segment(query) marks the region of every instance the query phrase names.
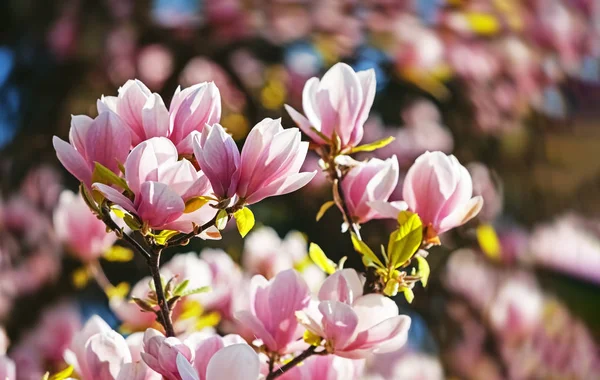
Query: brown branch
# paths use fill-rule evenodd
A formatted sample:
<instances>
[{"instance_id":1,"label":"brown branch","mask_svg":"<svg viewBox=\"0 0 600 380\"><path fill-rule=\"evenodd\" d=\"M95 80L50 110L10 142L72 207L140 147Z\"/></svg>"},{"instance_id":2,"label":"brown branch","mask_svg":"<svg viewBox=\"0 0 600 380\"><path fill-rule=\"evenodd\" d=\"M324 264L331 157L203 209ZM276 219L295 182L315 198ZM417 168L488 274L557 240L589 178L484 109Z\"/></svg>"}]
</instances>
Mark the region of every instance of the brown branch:
<instances>
[{"instance_id":1,"label":"brown branch","mask_svg":"<svg viewBox=\"0 0 600 380\"><path fill-rule=\"evenodd\" d=\"M270 372L265 380L271 380L275 379L279 377L299 364L311 356L317 354L321 354L316 352L315 351L318 346L311 346L289 362L273 371Z\"/></svg>"}]
</instances>

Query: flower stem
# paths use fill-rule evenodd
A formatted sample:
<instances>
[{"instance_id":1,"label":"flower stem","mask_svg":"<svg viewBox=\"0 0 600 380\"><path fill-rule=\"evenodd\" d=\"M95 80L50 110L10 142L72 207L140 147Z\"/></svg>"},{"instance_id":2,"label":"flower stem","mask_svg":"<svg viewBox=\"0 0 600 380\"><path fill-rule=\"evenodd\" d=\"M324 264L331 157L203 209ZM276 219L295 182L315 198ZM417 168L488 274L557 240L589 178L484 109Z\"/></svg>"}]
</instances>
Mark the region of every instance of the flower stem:
<instances>
[{"instance_id":1,"label":"flower stem","mask_svg":"<svg viewBox=\"0 0 600 380\"><path fill-rule=\"evenodd\" d=\"M281 376L286 372L290 370L312 355L319 354L315 352L317 346L311 346L289 362L273 371L271 370L266 379L267 380L272 380L277 378Z\"/></svg>"},{"instance_id":2,"label":"flower stem","mask_svg":"<svg viewBox=\"0 0 600 380\"><path fill-rule=\"evenodd\" d=\"M175 336L173 324L171 318L171 311L165 296L159 270L161 250L155 250L147 262L154 282L157 301L160 310L156 313L161 317L159 319L165 330L166 337L171 337Z\"/></svg>"}]
</instances>

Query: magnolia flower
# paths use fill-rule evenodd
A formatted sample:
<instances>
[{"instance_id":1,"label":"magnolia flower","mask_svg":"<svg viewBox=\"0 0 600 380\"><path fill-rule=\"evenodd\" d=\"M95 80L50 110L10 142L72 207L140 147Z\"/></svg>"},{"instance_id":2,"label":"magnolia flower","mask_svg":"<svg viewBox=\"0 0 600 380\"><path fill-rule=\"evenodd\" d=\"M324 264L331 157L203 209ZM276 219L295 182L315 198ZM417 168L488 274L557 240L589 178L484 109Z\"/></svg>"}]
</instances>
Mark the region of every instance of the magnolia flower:
<instances>
[{"instance_id":1,"label":"magnolia flower","mask_svg":"<svg viewBox=\"0 0 600 380\"><path fill-rule=\"evenodd\" d=\"M16 380L16 370L15 363L9 358L4 354L0 356L0 379L5 380Z\"/></svg>"},{"instance_id":2,"label":"magnolia flower","mask_svg":"<svg viewBox=\"0 0 600 380\"><path fill-rule=\"evenodd\" d=\"M287 270L277 274L274 279L267 281L263 276L257 275L252 278L250 294L250 310L239 311L234 315L242 324L250 328L258 339L262 341L269 351L285 354L291 350L289 346L301 336L301 331L298 331L298 323L295 317L295 312L301 310L307 306L310 298L307 285L295 270Z\"/></svg>"},{"instance_id":3,"label":"magnolia flower","mask_svg":"<svg viewBox=\"0 0 600 380\"><path fill-rule=\"evenodd\" d=\"M54 226L57 236L66 246L73 255L85 262L91 261L98 258L102 255L113 245L117 238L115 234L111 233L107 233L105 224L92 213L82 197L68 190L64 190L60 195L59 201L54 213Z\"/></svg>"},{"instance_id":4,"label":"magnolia flower","mask_svg":"<svg viewBox=\"0 0 600 380\"><path fill-rule=\"evenodd\" d=\"M363 295L363 288L362 283L356 271L352 269L344 269L334 273L324 282L318 296L319 300L316 311L310 308L296 313L298 320L312 335L325 339L325 347L329 353L339 356L352 359L364 358L373 353L382 353L396 350L403 346L406 342L411 320L408 316L398 315L398 308L394 301L384 296L377 294L371 294Z\"/></svg>"},{"instance_id":5,"label":"magnolia flower","mask_svg":"<svg viewBox=\"0 0 600 380\"><path fill-rule=\"evenodd\" d=\"M114 112L104 112L94 119L84 115L78 115L72 117L69 139L70 144L55 136L53 138L53 144L60 162L76 178L88 186L92 185L92 176L96 162L108 168L116 174L120 173L119 164L124 163L131 145L131 137L125 128L121 119Z\"/></svg>"},{"instance_id":6,"label":"magnolia flower","mask_svg":"<svg viewBox=\"0 0 600 380\"><path fill-rule=\"evenodd\" d=\"M220 96L218 88L212 83L200 83L182 90L178 87L174 95L169 110L159 95L151 92L140 80L129 80L120 89L117 97L110 96L101 98L97 103L98 112L101 114L107 111L115 112L121 117L131 134L133 146L154 137L167 137L174 143L180 154L191 154L193 133L201 131L206 124L213 124L219 121L221 113Z\"/></svg>"},{"instance_id":7,"label":"magnolia flower","mask_svg":"<svg viewBox=\"0 0 600 380\"><path fill-rule=\"evenodd\" d=\"M156 330L150 328L144 333L143 342L143 351L140 355L145 362L153 369L169 380L187 379L186 375L195 374L195 378L206 379L210 369L213 356L225 347L243 345L249 348L243 339L237 335L229 335L222 337L215 335L211 336L201 332L194 333L183 341L175 337L166 337ZM252 371L252 368L247 368L239 363L235 367L241 367L239 371ZM182 366L186 371L181 371Z\"/></svg>"},{"instance_id":8,"label":"magnolia flower","mask_svg":"<svg viewBox=\"0 0 600 380\"><path fill-rule=\"evenodd\" d=\"M213 126L206 125L200 136L195 136L193 144L194 153L195 157L204 173L210 181L215 195L220 199L226 199L234 197L240 177L240 153L236 145L231 136L227 134L221 125L216 124Z\"/></svg>"},{"instance_id":9,"label":"magnolia flower","mask_svg":"<svg viewBox=\"0 0 600 380\"><path fill-rule=\"evenodd\" d=\"M341 148L352 147L359 144L363 136L363 127L374 100L376 83L374 69L356 72L349 66L343 63L337 63L328 70L320 81L316 76L308 80L304 86L303 95L303 104L304 116L289 106L284 106L291 117L302 130L317 144L327 144L319 134L323 135L334 142L336 135L341 141ZM312 128L316 129L320 134L316 133Z\"/></svg>"},{"instance_id":10,"label":"magnolia flower","mask_svg":"<svg viewBox=\"0 0 600 380\"><path fill-rule=\"evenodd\" d=\"M345 197L346 205L350 214L352 221L359 223L364 223L372 219L384 217L369 205L372 202L386 202L397 185L399 174L398 162L395 155L385 161L375 158L373 158L366 162L361 162L350 169L342 181L342 189Z\"/></svg>"},{"instance_id":11,"label":"magnolia flower","mask_svg":"<svg viewBox=\"0 0 600 380\"><path fill-rule=\"evenodd\" d=\"M200 253L201 259L208 265L212 280L210 284L211 288L209 292L197 294L200 303L205 309L218 311L224 319L232 319L232 303L234 294L242 283L242 273L240 268L227 253L220 249L205 248Z\"/></svg>"},{"instance_id":12,"label":"magnolia flower","mask_svg":"<svg viewBox=\"0 0 600 380\"><path fill-rule=\"evenodd\" d=\"M126 340L119 334L111 329L99 316L93 316L79 333L75 335L69 349L65 353L65 361L73 366L83 380L155 380L159 379L158 375L149 369L137 356L137 349L134 348L134 356L127 340L131 342L134 347L139 337L135 334ZM136 361L132 359L136 355Z\"/></svg>"},{"instance_id":13,"label":"magnolia flower","mask_svg":"<svg viewBox=\"0 0 600 380\"><path fill-rule=\"evenodd\" d=\"M281 380L355 380L362 379L362 375L364 364L364 360L352 360L333 355L328 355L324 356L314 356L304 361L302 365L297 366L280 377Z\"/></svg>"},{"instance_id":14,"label":"magnolia flower","mask_svg":"<svg viewBox=\"0 0 600 380\"><path fill-rule=\"evenodd\" d=\"M186 159L178 161L178 153L174 144L169 140L163 137L156 137L145 141L132 150L125 163L125 179L134 196L133 201L111 187L96 182L93 186L108 199L132 214L137 215L144 225L154 229L165 229L189 232L193 230L193 224L202 225L210 220L217 211L213 208L207 205L186 213L186 202L193 198L207 195L210 191L210 185L207 179L201 171L196 171L192 164Z\"/></svg>"},{"instance_id":15,"label":"magnolia flower","mask_svg":"<svg viewBox=\"0 0 600 380\"><path fill-rule=\"evenodd\" d=\"M281 125L281 120L266 118L255 126L248 135L241 153L241 160L240 177L236 193L246 204L256 203L267 197L286 194L295 191L304 186L314 177L317 171L298 173L308 152L308 142L302 142L299 130L294 128L284 130Z\"/></svg>"},{"instance_id":16,"label":"magnolia flower","mask_svg":"<svg viewBox=\"0 0 600 380\"><path fill-rule=\"evenodd\" d=\"M466 168L452 155L448 156L440 152L427 152L418 157L405 176L403 188L403 197L410 210L418 214L424 225L430 227L436 235L440 234L465 223L478 214L483 204L483 200L481 196L472 197L473 189L471 177Z\"/></svg>"},{"instance_id":17,"label":"magnolia flower","mask_svg":"<svg viewBox=\"0 0 600 380\"><path fill-rule=\"evenodd\" d=\"M182 380L258 380L260 373L260 363L258 355L251 347L246 344L236 344L222 348L215 352L204 353L203 364L206 364L200 372L190 364L182 354L178 355L177 360L177 365L179 370L179 374Z\"/></svg>"}]
</instances>

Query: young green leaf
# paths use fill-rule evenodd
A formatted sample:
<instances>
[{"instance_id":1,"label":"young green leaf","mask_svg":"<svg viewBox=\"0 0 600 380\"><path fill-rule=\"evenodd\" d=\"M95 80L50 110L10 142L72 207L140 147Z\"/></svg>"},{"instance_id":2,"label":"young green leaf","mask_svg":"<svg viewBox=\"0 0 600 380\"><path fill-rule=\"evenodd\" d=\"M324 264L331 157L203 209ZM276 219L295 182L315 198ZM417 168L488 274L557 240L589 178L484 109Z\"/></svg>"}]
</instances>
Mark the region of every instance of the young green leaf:
<instances>
[{"instance_id":1,"label":"young green leaf","mask_svg":"<svg viewBox=\"0 0 600 380\"><path fill-rule=\"evenodd\" d=\"M320 208L316 216L316 221L318 222L324 215L328 210L330 208L334 205L335 205L335 202L333 201L327 201L329 202L325 202Z\"/></svg>"},{"instance_id":2,"label":"young green leaf","mask_svg":"<svg viewBox=\"0 0 600 380\"><path fill-rule=\"evenodd\" d=\"M390 279L386 284L385 288L384 289L384 295L391 297L393 297L398 293L399 285L398 281L394 279Z\"/></svg>"},{"instance_id":3,"label":"young green leaf","mask_svg":"<svg viewBox=\"0 0 600 380\"><path fill-rule=\"evenodd\" d=\"M226 211L222 209L218 212L215 224L218 230L222 230L226 227L228 220L229 220L227 211Z\"/></svg>"},{"instance_id":4,"label":"young green leaf","mask_svg":"<svg viewBox=\"0 0 600 380\"><path fill-rule=\"evenodd\" d=\"M97 162L94 162L94 168L92 176L92 183L98 182L107 185L116 185L120 187L125 190L131 191L128 186L125 180L117 175L109 169Z\"/></svg>"},{"instance_id":5,"label":"young green leaf","mask_svg":"<svg viewBox=\"0 0 600 380\"><path fill-rule=\"evenodd\" d=\"M154 238L157 244L162 245L166 245L170 239L178 234L179 234L179 232L174 230L162 230L159 234L153 235Z\"/></svg>"},{"instance_id":6,"label":"young green leaf","mask_svg":"<svg viewBox=\"0 0 600 380\"><path fill-rule=\"evenodd\" d=\"M134 256L134 252L130 249L119 245L114 245L105 252L103 256L104 259L111 262L128 262L132 260Z\"/></svg>"},{"instance_id":7,"label":"young green leaf","mask_svg":"<svg viewBox=\"0 0 600 380\"><path fill-rule=\"evenodd\" d=\"M242 238L246 236L249 231L254 227L255 221L254 215L248 207L244 207L234 213L234 216L238 230Z\"/></svg>"},{"instance_id":8,"label":"young green leaf","mask_svg":"<svg viewBox=\"0 0 600 380\"><path fill-rule=\"evenodd\" d=\"M406 287L401 289L408 303L412 303L412 302L414 299L414 294L411 288Z\"/></svg>"},{"instance_id":9,"label":"young green leaf","mask_svg":"<svg viewBox=\"0 0 600 380\"><path fill-rule=\"evenodd\" d=\"M370 143L352 148L352 153L361 152L369 152L382 148L386 146L395 140L394 136L389 136L389 137Z\"/></svg>"},{"instance_id":10,"label":"young green leaf","mask_svg":"<svg viewBox=\"0 0 600 380\"><path fill-rule=\"evenodd\" d=\"M402 211L398 219L400 224L398 229L390 235L387 252L389 260L387 268L396 269L404 265L417 251L421 245L423 232L422 223L417 214L407 211Z\"/></svg>"},{"instance_id":11,"label":"young green leaf","mask_svg":"<svg viewBox=\"0 0 600 380\"><path fill-rule=\"evenodd\" d=\"M367 266L378 266L382 268L385 267L378 257L374 253L368 246L353 233L351 233L351 238L354 248L357 252L361 253L363 257L363 263Z\"/></svg>"},{"instance_id":12,"label":"young green leaf","mask_svg":"<svg viewBox=\"0 0 600 380\"><path fill-rule=\"evenodd\" d=\"M129 214L125 214L123 218L124 221L129 228L135 231L139 230L142 228L142 224L137 217L135 217Z\"/></svg>"},{"instance_id":13,"label":"young green leaf","mask_svg":"<svg viewBox=\"0 0 600 380\"><path fill-rule=\"evenodd\" d=\"M186 279L185 280L178 284L175 288L173 292L174 295L181 295L186 289L189 284L190 280Z\"/></svg>"},{"instance_id":14,"label":"young green leaf","mask_svg":"<svg viewBox=\"0 0 600 380\"><path fill-rule=\"evenodd\" d=\"M416 256L416 258L418 265L418 269L416 273L416 275L420 277L423 287L426 287L430 273L430 267L426 259L421 256Z\"/></svg>"},{"instance_id":15,"label":"young green leaf","mask_svg":"<svg viewBox=\"0 0 600 380\"><path fill-rule=\"evenodd\" d=\"M210 197L202 196L198 196L200 197L196 197L192 198L185 202L185 206L184 213L191 213L199 209L203 206L207 204L211 199Z\"/></svg>"},{"instance_id":16,"label":"young green leaf","mask_svg":"<svg viewBox=\"0 0 600 380\"><path fill-rule=\"evenodd\" d=\"M196 294L205 293L211 291L211 287L209 286L203 286L203 287L186 290L181 293L181 297Z\"/></svg>"},{"instance_id":17,"label":"young green leaf","mask_svg":"<svg viewBox=\"0 0 600 380\"><path fill-rule=\"evenodd\" d=\"M334 273L336 269L335 263L328 258L322 249L318 245L314 243L310 243L309 250L309 255L313 262L321 269L326 273L330 275Z\"/></svg>"}]
</instances>

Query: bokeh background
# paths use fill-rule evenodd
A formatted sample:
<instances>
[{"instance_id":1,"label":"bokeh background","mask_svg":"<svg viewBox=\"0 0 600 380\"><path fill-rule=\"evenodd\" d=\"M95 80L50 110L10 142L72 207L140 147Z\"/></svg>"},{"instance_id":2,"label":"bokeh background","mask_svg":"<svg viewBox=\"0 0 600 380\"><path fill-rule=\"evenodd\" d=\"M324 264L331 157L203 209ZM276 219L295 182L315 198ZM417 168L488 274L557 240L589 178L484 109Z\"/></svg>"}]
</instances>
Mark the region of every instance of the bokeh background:
<instances>
[{"instance_id":1,"label":"bokeh background","mask_svg":"<svg viewBox=\"0 0 600 380\"><path fill-rule=\"evenodd\" d=\"M75 299L83 318L96 312L116 324L101 288L75 281L79 263L63 252L52 231L52 213L62 188L76 189L77 183L59 166L51 143L52 135L67 137L71 114L95 115L99 95L113 95L127 79L137 78L168 101L178 85L185 86L204 81L215 81L223 99L223 124L240 144L253 124L265 117L282 117L284 126L294 126L282 106L287 103L300 110L302 89L307 78L320 75L337 61L345 61L358 70L373 68L377 76L377 93L363 142L369 142L393 134L395 142L374 154L382 158L396 154L404 171L426 149L455 154L471 170L477 195L482 194L486 202L479 219L442 238L443 247L430 251L432 271L429 287L415 289L416 299L410 306L401 296L396 302L414 319L408 351L441 363L448 378L483 379L600 379L600 218L600 2L593 0L148 0L4 0L0 2L0 321L14 345L28 337L45 309L65 299ZM317 224L314 217L322 203L332 197L322 174L299 193L262 202L253 209L260 223L275 229L281 237L295 229L322 247L333 258L349 257L349 266L361 265L348 240L340 231L341 216L332 210ZM112 283L134 282L146 274L143 261L102 264ZM241 260L245 247L235 231L229 231L221 243L195 241L188 250L212 246L224 247L236 260ZM363 235L372 247L384 242L393 225L373 221L365 226ZM308 156L306 168L317 168L317 156Z\"/></svg>"}]
</instances>

